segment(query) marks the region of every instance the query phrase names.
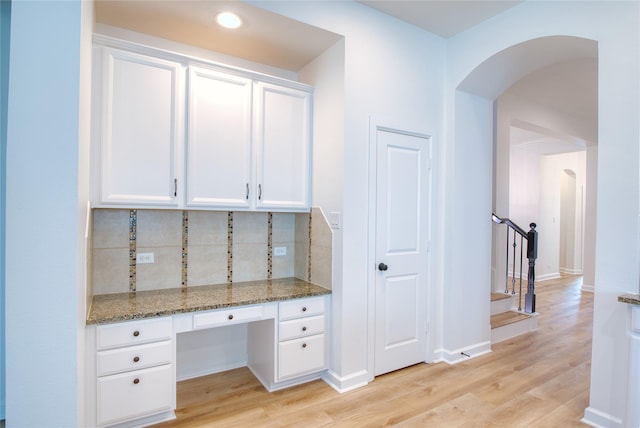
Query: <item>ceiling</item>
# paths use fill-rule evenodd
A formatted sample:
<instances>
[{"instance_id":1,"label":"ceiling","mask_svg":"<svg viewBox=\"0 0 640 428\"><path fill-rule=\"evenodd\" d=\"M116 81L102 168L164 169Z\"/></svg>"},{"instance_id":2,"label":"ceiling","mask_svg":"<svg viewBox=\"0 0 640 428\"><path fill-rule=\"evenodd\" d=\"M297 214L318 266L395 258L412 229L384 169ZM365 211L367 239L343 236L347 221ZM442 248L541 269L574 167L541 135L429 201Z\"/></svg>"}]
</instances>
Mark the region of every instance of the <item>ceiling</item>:
<instances>
[{"instance_id":1,"label":"ceiling","mask_svg":"<svg viewBox=\"0 0 640 428\"><path fill-rule=\"evenodd\" d=\"M415 0L376 0L372 1L357 1L360 3L419 27L444 38L449 38L474 26L522 2L523 1L497 0L477 0L473 1L455 0L429 0L425 1Z\"/></svg>"},{"instance_id":2,"label":"ceiling","mask_svg":"<svg viewBox=\"0 0 640 428\"><path fill-rule=\"evenodd\" d=\"M129 0L125 1L97 0L94 2L97 22L183 43L210 50L293 71L297 71L338 41L341 36L322 29L298 22L241 1L233 0L215 0L211 1L193 0ZM377 0L357 2L446 38L450 37L471 27L516 5L522 1L500 0L424 0ZM222 11L233 11L242 17L244 24L239 30L227 30L215 25L215 16Z\"/></svg>"},{"instance_id":3,"label":"ceiling","mask_svg":"<svg viewBox=\"0 0 640 428\"><path fill-rule=\"evenodd\" d=\"M293 20L241 1L163 0L96 0L95 4L96 22L142 33L292 71L299 70L343 37L337 34ZM585 120L597 121L597 59L568 61L548 66L526 76L509 89L515 94ZM477 0L365 0L357 2L422 28L447 39L517 5L522 1L498 0L493 1ZM214 24L215 14L227 10L236 12L243 18L244 24L239 30L225 30Z\"/></svg>"},{"instance_id":4,"label":"ceiling","mask_svg":"<svg viewBox=\"0 0 640 428\"><path fill-rule=\"evenodd\" d=\"M130 0L124 1L100 0L94 2L96 22L122 28L245 59L267 65L293 71L299 70L339 40L342 36L276 14L240 1L164 0L155 1L145 0ZM218 26L215 22L216 15L224 11L233 11L243 18L243 26L237 30L229 30Z\"/></svg>"}]
</instances>

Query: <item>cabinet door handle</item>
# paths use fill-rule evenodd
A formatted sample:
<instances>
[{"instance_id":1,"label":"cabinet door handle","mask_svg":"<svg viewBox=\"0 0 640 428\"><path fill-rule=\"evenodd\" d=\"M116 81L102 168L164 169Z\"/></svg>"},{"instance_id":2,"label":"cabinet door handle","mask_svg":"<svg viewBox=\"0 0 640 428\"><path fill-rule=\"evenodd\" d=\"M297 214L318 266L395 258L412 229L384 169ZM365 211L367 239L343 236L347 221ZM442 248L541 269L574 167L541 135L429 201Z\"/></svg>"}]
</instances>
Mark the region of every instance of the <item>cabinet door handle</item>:
<instances>
[{"instance_id":1,"label":"cabinet door handle","mask_svg":"<svg viewBox=\"0 0 640 428\"><path fill-rule=\"evenodd\" d=\"M229 314L231 315L228 315L228 319L231 320L234 318L233 314Z\"/></svg>"},{"instance_id":2,"label":"cabinet door handle","mask_svg":"<svg viewBox=\"0 0 640 428\"><path fill-rule=\"evenodd\" d=\"M140 361L140 357L139 356L135 356L133 359L134 364L135 363L138 363Z\"/></svg>"},{"instance_id":3,"label":"cabinet door handle","mask_svg":"<svg viewBox=\"0 0 640 428\"><path fill-rule=\"evenodd\" d=\"M307 329L307 327L305 326L304 327L303 325L302 330L304 333Z\"/></svg>"},{"instance_id":4,"label":"cabinet door handle","mask_svg":"<svg viewBox=\"0 0 640 428\"><path fill-rule=\"evenodd\" d=\"M306 342L305 344L304 342L302 345L302 348L306 348L307 346Z\"/></svg>"},{"instance_id":5,"label":"cabinet door handle","mask_svg":"<svg viewBox=\"0 0 640 428\"><path fill-rule=\"evenodd\" d=\"M306 312L307 311L307 307L303 307L302 310L302 312Z\"/></svg>"},{"instance_id":6,"label":"cabinet door handle","mask_svg":"<svg viewBox=\"0 0 640 428\"><path fill-rule=\"evenodd\" d=\"M262 190L261 184L259 184L258 187L258 199L261 200Z\"/></svg>"},{"instance_id":7,"label":"cabinet door handle","mask_svg":"<svg viewBox=\"0 0 640 428\"><path fill-rule=\"evenodd\" d=\"M249 183L246 183L246 194L245 199L248 200L249 196Z\"/></svg>"},{"instance_id":8,"label":"cabinet door handle","mask_svg":"<svg viewBox=\"0 0 640 428\"><path fill-rule=\"evenodd\" d=\"M133 384L137 384L136 385L140 383L140 379L139 378L135 378L133 381Z\"/></svg>"},{"instance_id":9,"label":"cabinet door handle","mask_svg":"<svg viewBox=\"0 0 640 428\"><path fill-rule=\"evenodd\" d=\"M177 178L174 178L174 197L178 196L177 195Z\"/></svg>"},{"instance_id":10,"label":"cabinet door handle","mask_svg":"<svg viewBox=\"0 0 640 428\"><path fill-rule=\"evenodd\" d=\"M141 333L137 330L133 332L133 336L136 337L138 337L140 334Z\"/></svg>"}]
</instances>

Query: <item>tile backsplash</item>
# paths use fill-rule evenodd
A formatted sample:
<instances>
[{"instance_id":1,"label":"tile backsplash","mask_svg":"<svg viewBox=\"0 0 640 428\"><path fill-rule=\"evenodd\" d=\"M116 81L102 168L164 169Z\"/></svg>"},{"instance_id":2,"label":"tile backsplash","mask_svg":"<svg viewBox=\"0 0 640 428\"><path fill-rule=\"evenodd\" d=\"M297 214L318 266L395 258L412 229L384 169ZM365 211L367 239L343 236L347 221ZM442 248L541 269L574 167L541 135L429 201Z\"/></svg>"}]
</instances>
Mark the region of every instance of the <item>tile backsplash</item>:
<instances>
[{"instance_id":1,"label":"tile backsplash","mask_svg":"<svg viewBox=\"0 0 640 428\"><path fill-rule=\"evenodd\" d=\"M294 276L331 289L331 242L332 232L321 210L315 207L311 213L282 213L163 210L93 209L92 264L93 294L103 294L237 282ZM136 256L143 253L153 253L154 263L136 263Z\"/></svg>"}]
</instances>

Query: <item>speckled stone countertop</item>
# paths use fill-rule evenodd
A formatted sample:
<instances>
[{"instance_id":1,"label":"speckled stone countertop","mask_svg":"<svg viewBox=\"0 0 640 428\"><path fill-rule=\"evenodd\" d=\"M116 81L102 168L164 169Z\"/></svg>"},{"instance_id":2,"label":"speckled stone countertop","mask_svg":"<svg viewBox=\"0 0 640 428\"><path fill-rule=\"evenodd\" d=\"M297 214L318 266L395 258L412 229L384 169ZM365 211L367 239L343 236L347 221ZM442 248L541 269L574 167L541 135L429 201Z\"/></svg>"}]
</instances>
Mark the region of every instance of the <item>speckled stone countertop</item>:
<instances>
[{"instance_id":1,"label":"speckled stone countertop","mask_svg":"<svg viewBox=\"0 0 640 428\"><path fill-rule=\"evenodd\" d=\"M631 304L640 305L640 295L634 294L625 294L619 296L618 299L619 302Z\"/></svg>"},{"instance_id":2,"label":"speckled stone countertop","mask_svg":"<svg viewBox=\"0 0 640 428\"><path fill-rule=\"evenodd\" d=\"M152 317L254 304L329 294L330 290L296 278L277 279L234 283L147 291L99 295L93 297L90 311L87 320L87 324L97 324L110 323Z\"/></svg>"}]
</instances>

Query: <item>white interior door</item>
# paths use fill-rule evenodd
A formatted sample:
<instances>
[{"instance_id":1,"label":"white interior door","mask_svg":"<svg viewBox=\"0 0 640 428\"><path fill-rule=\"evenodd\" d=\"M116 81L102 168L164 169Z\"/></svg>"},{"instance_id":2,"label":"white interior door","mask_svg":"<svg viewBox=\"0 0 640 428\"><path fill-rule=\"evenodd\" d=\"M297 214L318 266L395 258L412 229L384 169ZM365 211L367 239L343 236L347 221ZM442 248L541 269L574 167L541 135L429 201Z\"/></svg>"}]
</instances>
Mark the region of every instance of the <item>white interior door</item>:
<instances>
[{"instance_id":1,"label":"white interior door","mask_svg":"<svg viewBox=\"0 0 640 428\"><path fill-rule=\"evenodd\" d=\"M430 137L394 130L377 128L375 137L377 146L376 219L376 240L375 351L374 374L379 375L427 360L427 349L426 313L427 309L427 262L430 197L429 169Z\"/></svg>"}]
</instances>

